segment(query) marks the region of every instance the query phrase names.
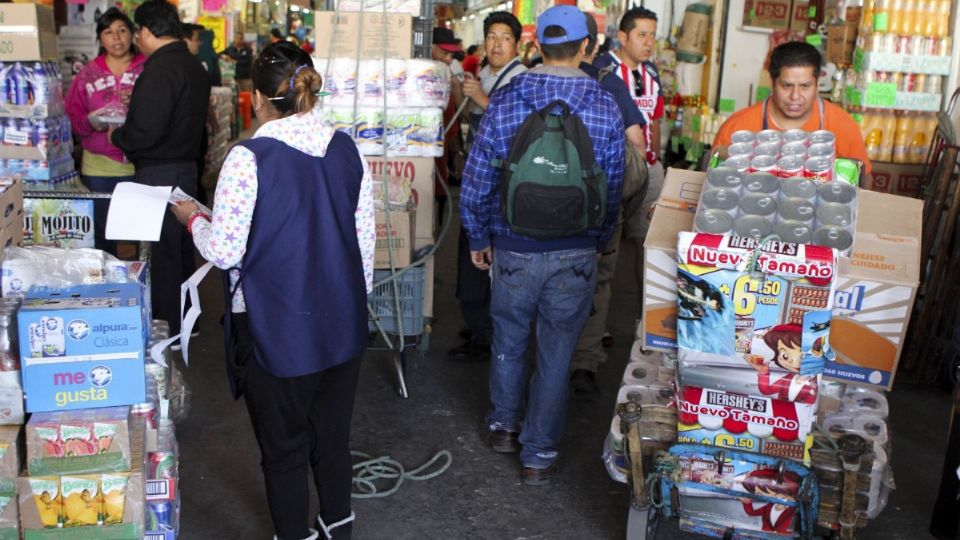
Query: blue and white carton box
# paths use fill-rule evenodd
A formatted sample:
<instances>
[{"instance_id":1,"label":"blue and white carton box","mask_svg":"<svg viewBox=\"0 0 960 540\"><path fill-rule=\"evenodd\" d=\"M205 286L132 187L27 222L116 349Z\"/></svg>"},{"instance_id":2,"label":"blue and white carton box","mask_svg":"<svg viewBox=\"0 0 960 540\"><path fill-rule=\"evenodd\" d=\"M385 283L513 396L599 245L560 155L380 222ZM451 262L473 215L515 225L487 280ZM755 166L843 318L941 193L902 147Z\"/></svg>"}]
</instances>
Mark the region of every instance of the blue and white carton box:
<instances>
[{"instance_id":1,"label":"blue and white carton box","mask_svg":"<svg viewBox=\"0 0 960 540\"><path fill-rule=\"evenodd\" d=\"M27 412L69 410L135 404L145 402L144 354L147 314L143 308L142 294L139 283L83 285L62 289L31 289L18 315L21 361Z\"/></svg>"}]
</instances>

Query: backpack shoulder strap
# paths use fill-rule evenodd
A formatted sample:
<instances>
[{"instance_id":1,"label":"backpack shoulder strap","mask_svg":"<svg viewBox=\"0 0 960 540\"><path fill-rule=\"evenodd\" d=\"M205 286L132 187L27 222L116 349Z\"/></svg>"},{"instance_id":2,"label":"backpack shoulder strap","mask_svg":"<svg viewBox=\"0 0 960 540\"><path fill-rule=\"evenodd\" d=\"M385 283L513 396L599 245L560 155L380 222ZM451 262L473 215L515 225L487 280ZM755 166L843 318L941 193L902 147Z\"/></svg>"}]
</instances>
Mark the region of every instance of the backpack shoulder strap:
<instances>
[{"instance_id":1,"label":"backpack shoulder strap","mask_svg":"<svg viewBox=\"0 0 960 540\"><path fill-rule=\"evenodd\" d=\"M602 82L604 79L606 77L614 72L615 68L614 64L611 64L604 67L599 70L597 78L597 82Z\"/></svg>"},{"instance_id":2,"label":"backpack shoulder strap","mask_svg":"<svg viewBox=\"0 0 960 540\"><path fill-rule=\"evenodd\" d=\"M506 75L516 67L522 63L516 59L500 71L500 74L491 89L489 94L492 95L494 91L498 89L503 81Z\"/></svg>"}]
</instances>

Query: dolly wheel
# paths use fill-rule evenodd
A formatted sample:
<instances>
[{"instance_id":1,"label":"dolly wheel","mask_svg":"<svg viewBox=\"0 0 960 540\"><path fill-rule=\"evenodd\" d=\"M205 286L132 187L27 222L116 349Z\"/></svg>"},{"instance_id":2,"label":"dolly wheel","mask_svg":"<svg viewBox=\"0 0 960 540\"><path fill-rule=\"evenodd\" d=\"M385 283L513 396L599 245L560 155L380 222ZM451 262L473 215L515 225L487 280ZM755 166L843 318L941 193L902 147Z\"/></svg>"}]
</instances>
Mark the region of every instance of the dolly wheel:
<instances>
[{"instance_id":1,"label":"dolly wheel","mask_svg":"<svg viewBox=\"0 0 960 540\"><path fill-rule=\"evenodd\" d=\"M659 521L659 515L654 507L647 507L639 508L631 504L629 508L626 539L629 540L646 540L655 538Z\"/></svg>"}]
</instances>

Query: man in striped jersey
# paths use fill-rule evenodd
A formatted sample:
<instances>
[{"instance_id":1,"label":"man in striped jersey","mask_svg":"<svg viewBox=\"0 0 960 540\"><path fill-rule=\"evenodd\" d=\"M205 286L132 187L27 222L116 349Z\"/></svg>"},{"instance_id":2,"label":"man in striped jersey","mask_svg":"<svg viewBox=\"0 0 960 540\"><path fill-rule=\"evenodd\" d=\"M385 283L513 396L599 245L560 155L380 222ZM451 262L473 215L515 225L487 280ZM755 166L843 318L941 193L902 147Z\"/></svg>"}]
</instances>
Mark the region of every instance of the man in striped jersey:
<instances>
[{"instance_id":1,"label":"man in striped jersey","mask_svg":"<svg viewBox=\"0 0 960 540\"><path fill-rule=\"evenodd\" d=\"M627 11L621 18L618 35L620 46L617 50L607 52L596 59L594 65L601 69L609 66L633 94L634 101L645 121L644 136L649 176L649 188L640 209L632 215L624 217L624 227L627 237L637 240L637 267L642 268L642 245L649 226L654 204L660 194L664 177L664 169L660 159L660 120L664 114L664 105L659 74L651 60L656 44L657 14L643 7L636 7ZM642 273L638 273L638 288L642 293Z\"/></svg>"}]
</instances>

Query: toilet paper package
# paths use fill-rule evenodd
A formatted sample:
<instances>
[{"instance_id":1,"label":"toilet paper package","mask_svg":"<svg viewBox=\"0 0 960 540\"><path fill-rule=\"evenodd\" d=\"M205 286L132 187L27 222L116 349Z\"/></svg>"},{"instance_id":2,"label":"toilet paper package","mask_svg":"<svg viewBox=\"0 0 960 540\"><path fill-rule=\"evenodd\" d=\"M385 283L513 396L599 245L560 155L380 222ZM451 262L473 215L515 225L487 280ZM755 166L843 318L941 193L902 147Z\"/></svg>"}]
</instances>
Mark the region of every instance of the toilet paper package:
<instances>
[{"instance_id":1,"label":"toilet paper package","mask_svg":"<svg viewBox=\"0 0 960 540\"><path fill-rule=\"evenodd\" d=\"M407 61L404 59L386 59L386 67L385 82L388 106L392 107L403 106L407 104Z\"/></svg>"},{"instance_id":2,"label":"toilet paper package","mask_svg":"<svg viewBox=\"0 0 960 540\"><path fill-rule=\"evenodd\" d=\"M384 104L383 96L385 91L384 84L385 79L384 62L380 60L373 59L360 61L357 83L357 90L359 93L359 101L360 105L374 107L378 106L382 108Z\"/></svg>"},{"instance_id":3,"label":"toilet paper package","mask_svg":"<svg viewBox=\"0 0 960 540\"><path fill-rule=\"evenodd\" d=\"M643 361L628 363L625 368L622 381L622 385L649 385L658 383L658 365L654 362L650 361L648 362Z\"/></svg>"},{"instance_id":4,"label":"toilet paper package","mask_svg":"<svg viewBox=\"0 0 960 540\"><path fill-rule=\"evenodd\" d=\"M356 118L356 133L355 142L361 154L366 155L383 155L383 142L384 122L383 109L374 107L363 107L358 110Z\"/></svg>"},{"instance_id":5,"label":"toilet paper package","mask_svg":"<svg viewBox=\"0 0 960 540\"><path fill-rule=\"evenodd\" d=\"M674 391L672 386L661 384L639 385L622 385L618 391L617 405L631 401L642 405L656 405L672 407L676 407L676 402L674 396Z\"/></svg>"},{"instance_id":6,"label":"toilet paper package","mask_svg":"<svg viewBox=\"0 0 960 540\"><path fill-rule=\"evenodd\" d=\"M333 59L316 59L315 65L323 75L323 89L330 94L324 98L324 105L353 105L355 101L355 95L357 90L358 64L355 59L343 58L335 58Z\"/></svg>"},{"instance_id":7,"label":"toilet paper package","mask_svg":"<svg viewBox=\"0 0 960 540\"><path fill-rule=\"evenodd\" d=\"M449 68L443 63L430 60L397 58L358 60L354 58L314 58L314 64L324 79L323 89L330 94L324 98L324 105L353 105L355 96L359 92L358 101L360 105L383 106L383 97L386 93L388 107L447 107L451 93Z\"/></svg>"},{"instance_id":8,"label":"toilet paper package","mask_svg":"<svg viewBox=\"0 0 960 540\"><path fill-rule=\"evenodd\" d=\"M323 122L330 126L337 131L343 131L352 137L355 124L355 117L352 108L344 107L332 107L328 106L323 108L322 115Z\"/></svg>"},{"instance_id":9,"label":"toilet paper package","mask_svg":"<svg viewBox=\"0 0 960 540\"><path fill-rule=\"evenodd\" d=\"M423 108L418 110L418 121L411 135L412 143L417 149L417 154L424 157L443 157L443 113L442 109L434 107Z\"/></svg>"},{"instance_id":10,"label":"toilet paper package","mask_svg":"<svg viewBox=\"0 0 960 540\"><path fill-rule=\"evenodd\" d=\"M450 97L450 70L444 63L428 60L412 59L407 61L407 104L428 107L446 107Z\"/></svg>"},{"instance_id":11,"label":"toilet paper package","mask_svg":"<svg viewBox=\"0 0 960 540\"><path fill-rule=\"evenodd\" d=\"M389 109L386 116L387 154L397 156L419 156L420 149L413 140L413 135L417 128L419 120L419 110L413 108Z\"/></svg>"}]
</instances>

